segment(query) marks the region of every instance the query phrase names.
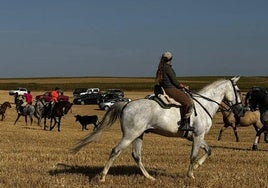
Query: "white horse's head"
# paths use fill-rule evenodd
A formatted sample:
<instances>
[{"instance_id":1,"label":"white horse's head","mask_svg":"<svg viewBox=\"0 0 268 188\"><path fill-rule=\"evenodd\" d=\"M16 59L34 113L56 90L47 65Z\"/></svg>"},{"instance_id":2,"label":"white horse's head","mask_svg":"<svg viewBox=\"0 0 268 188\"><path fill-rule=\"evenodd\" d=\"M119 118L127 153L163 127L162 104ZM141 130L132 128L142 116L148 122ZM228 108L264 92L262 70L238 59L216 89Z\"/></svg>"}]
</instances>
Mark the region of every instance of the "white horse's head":
<instances>
[{"instance_id":1,"label":"white horse's head","mask_svg":"<svg viewBox=\"0 0 268 188\"><path fill-rule=\"evenodd\" d=\"M225 99L225 101L228 102L229 106L235 111L239 111L243 108L241 99L241 95L239 87L237 85L237 81L241 78L239 77L234 77L230 79L230 83L227 85L229 86L227 90L226 88Z\"/></svg>"}]
</instances>

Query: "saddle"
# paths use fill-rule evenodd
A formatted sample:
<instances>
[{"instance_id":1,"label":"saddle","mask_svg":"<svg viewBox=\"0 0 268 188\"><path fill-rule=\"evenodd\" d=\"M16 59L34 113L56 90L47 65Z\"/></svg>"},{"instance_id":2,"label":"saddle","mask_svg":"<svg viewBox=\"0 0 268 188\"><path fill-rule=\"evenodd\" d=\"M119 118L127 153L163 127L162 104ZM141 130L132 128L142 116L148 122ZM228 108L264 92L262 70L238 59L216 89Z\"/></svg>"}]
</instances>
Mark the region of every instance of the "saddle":
<instances>
[{"instance_id":1,"label":"saddle","mask_svg":"<svg viewBox=\"0 0 268 188\"><path fill-rule=\"evenodd\" d=\"M172 98L167 95L164 90L160 85L156 84L154 87L154 93L155 95L149 98L149 99L153 100L158 103L161 107L167 109L173 107L180 108L182 106L181 103L180 103L176 101Z\"/></svg>"}]
</instances>

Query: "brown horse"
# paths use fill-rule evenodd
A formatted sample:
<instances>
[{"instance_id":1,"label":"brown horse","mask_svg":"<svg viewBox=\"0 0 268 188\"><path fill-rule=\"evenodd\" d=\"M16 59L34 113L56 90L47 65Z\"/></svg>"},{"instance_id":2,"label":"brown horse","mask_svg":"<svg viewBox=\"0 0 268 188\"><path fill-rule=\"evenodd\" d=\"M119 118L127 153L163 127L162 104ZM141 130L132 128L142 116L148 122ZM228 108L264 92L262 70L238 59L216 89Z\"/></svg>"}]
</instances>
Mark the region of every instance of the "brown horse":
<instances>
[{"instance_id":1,"label":"brown horse","mask_svg":"<svg viewBox=\"0 0 268 188\"><path fill-rule=\"evenodd\" d=\"M220 131L218 138L218 140L221 140L222 134L224 130L230 126L233 128L233 131L236 138L236 142L239 142L239 138L237 130L237 127L242 126L240 127L245 127L253 125L254 128L256 132L262 127L262 124L260 120L260 112L258 111L246 111L244 115L245 116L240 117L240 121L238 125L236 125L236 120L232 111L224 110L225 109L220 109L221 112L223 116L223 120L224 124ZM264 138L267 143L267 138L266 133Z\"/></svg>"},{"instance_id":2,"label":"brown horse","mask_svg":"<svg viewBox=\"0 0 268 188\"><path fill-rule=\"evenodd\" d=\"M55 104L55 105L52 110L50 123L50 130L52 130L56 125L57 123L58 127L58 131L60 131L60 125L62 116L66 115L71 108L73 104L74 103L71 103L67 101L60 101L56 103ZM52 126L52 122L54 119L54 123ZM46 120L46 115L45 117L45 122Z\"/></svg>"},{"instance_id":3,"label":"brown horse","mask_svg":"<svg viewBox=\"0 0 268 188\"><path fill-rule=\"evenodd\" d=\"M8 102L4 102L0 107L0 113L2 116L1 122L2 121L5 119L5 114L7 107L11 108L11 104Z\"/></svg>"}]
</instances>

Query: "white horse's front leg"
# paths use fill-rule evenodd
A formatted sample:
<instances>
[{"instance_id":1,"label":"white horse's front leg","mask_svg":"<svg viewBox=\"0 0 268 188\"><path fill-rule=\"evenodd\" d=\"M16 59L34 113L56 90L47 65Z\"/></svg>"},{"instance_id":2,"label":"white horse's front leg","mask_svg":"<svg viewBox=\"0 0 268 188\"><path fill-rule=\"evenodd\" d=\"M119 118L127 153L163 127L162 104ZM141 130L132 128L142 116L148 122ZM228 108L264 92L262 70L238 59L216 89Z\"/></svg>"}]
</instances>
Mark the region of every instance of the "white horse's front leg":
<instances>
[{"instance_id":1,"label":"white horse's front leg","mask_svg":"<svg viewBox=\"0 0 268 188\"><path fill-rule=\"evenodd\" d=\"M202 143L200 147L204 149L206 153L198 160L194 166L194 169L196 169L204 163L207 158L211 155L211 149L204 140L200 143Z\"/></svg>"},{"instance_id":2,"label":"white horse's front leg","mask_svg":"<svg viewBox=\"0 0 268 188\"><path fill-rule=\"evenodd\" d=\"M194 165L194 164L196 160L200 145L198 145L200 144L196 141L199 140L197 137L193 136L192 148L190 158L190 162L187 174L187 176L193 179L195 178L193 173Z\"/></svg>"}]
</instances>

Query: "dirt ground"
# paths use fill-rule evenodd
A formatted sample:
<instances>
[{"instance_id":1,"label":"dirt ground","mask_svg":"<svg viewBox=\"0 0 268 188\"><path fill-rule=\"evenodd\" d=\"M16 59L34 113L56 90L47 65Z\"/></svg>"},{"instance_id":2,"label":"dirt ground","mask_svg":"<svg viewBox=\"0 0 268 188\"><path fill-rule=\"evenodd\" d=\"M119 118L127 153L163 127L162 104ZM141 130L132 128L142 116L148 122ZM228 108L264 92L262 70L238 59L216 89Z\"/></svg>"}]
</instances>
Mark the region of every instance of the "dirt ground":
<instances>
[{"instance_id":1,"label":"dirt ground","mask_svg":"<svg viewBox=\"0 0 268 188\"><path fill-rule=\"evenodd\" d=\"M251 147L255 137L255 133L253 127L238 128L240 138L240 142L235 142L235 138L231 129L227 129L223 135L222 141L217 141L217 137L222 124L221 114L217 113L213 120L214 124L206 138L207 142L212 148L212 154L205 164L195 171L196 180L192 180L186 177L187 168L188 168L191 145L189 141L179 138L169 138L151 134L146 134L144 139L143 152L143 162L148 171L156 178L156 181L151 181L143 177L140 171L131 157L131 147L124 151L115 162L108 174L105 183L101 183L97 182L98 176L107 160L112 148L117 144L121 137L120 127L118 122L102 135L100 140L85 147L75 155L70 153L70 149L81 139L92 131L93 126L89 126L89 131L82 131L79 123L75 122L74 115L78 114L83 115L96 115L101 119L106 111L99 110L98 105L73 105L72 111L62 118L62 122L61 133L56 130L48 131L43 130L43 126L39 127L35 118L33 125L26 125L22 117L15 126L14 122L17 116L14 103L11 108L6 111L6 117L4 121L0 121L0 187L250 187L268 187L267 171L268 169L268 145L261 140L259 146L260 150L255 152L251 151ZM132 99L144 98L149 92L126 92L125 96ZM0 93L0 103L7 101L13 103L14 97L8 95L8 91L2 90ZM31 92L35 96L43 93L43 91L36 92ZM72 96L72 92L65 92L66 95ZM201 149L199 153L204 153Z\"/></svg>"}]
</instances>

